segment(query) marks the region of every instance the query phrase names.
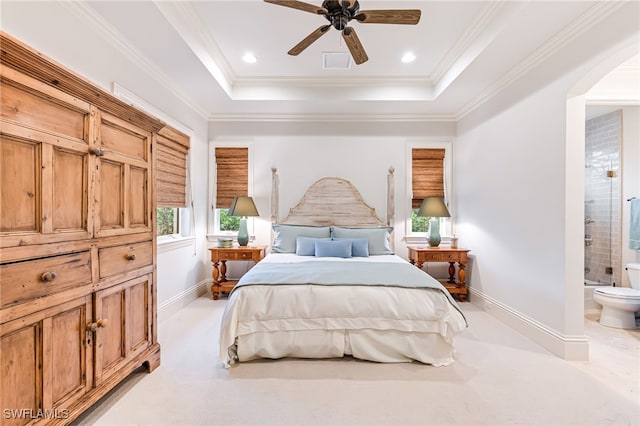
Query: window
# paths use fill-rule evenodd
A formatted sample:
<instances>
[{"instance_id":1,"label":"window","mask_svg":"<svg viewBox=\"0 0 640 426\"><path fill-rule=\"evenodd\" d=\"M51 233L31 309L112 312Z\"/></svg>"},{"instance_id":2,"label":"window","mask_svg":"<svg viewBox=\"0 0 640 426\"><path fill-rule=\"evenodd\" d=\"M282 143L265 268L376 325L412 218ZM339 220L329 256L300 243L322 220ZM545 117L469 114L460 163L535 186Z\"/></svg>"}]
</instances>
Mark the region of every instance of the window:
<instances>
[{"instance_id":1,"label":"window","mask_svg":"<svg viewBox=\"0 0 640 426\"><path fill-rule=\"evenodd\" d=\"M238 232L239 228L240 216L228 216L229 209L216 209L216 213L218 217L218 227L221 232Z\"/></svg>"},{"instance_id":2,"label":"window","mask_svg":"<svg viewBox=\"0 0 640 426\"><path fill-rule=\"evenodd\" d=\"M180 234L180 227L179 214L180 210L177 208L157 207L156 212L157 236L177 235Z\"/></svg>"},{"instance_id":3,"label":"window","mask_svg":"<svg viewBox=\"0 0 640 426\"><path fill-rule=\"evenodd\" d=\"M180 214L181 209L187 207L187 171L189 143L189 137L174 129L165 127L158 132L155 145L156 167L156 201L157 205L156 214L156 230L159 241L165 241L168 237L174 238L182 236L182 230L181 222L188 217Z\"/></svg>"},{"instance_id":4,"label":"window","mask_svg":"<svg viewBox=\"0 0 640 426\"><path fill-rule=\"evenodd\" d=\"M228 211L235 197L249 195L249 148L236 146L216 146L212 151L215 167L214 171L215 181L213 189L215 195L212 207L212 224L209 228L209 233L218 236L230 236L238 233L240 218L228 215Z\"/></svg>"},{"instance_id":5,"label":"window","mask_svg":"<svg viewBox=\"0 0 640 426\"><path fill-rule=\"evenodd\" d=\"M450 164L450 159L446 155L449 150L449 144L437 143L438 146L428 147L414 147L410 148L411 162L410 195L411 203L407 229L410 230L409 234L423 234L429 231L429 217L422 217L417 214L423 199L427 197L441 197L445 199L445 204L449 202L445 184L447 180L449 171L445 165ZM449 218L440 218L441 230L441 235L451 235L451 222Z\"/></svg>"}]
</instances>

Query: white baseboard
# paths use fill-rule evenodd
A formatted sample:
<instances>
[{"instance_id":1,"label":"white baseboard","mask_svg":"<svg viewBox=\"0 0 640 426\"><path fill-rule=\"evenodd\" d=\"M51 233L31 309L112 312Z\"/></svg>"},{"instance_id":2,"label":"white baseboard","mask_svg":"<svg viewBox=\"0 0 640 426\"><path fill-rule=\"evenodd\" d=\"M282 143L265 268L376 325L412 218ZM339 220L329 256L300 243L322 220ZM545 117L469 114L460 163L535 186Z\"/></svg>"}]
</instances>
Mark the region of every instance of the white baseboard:
<instances>
[{"instance_id":1,"label":"white baseboard","mask_svg":"<svg viewBox=\"0 0 640 426\"><path fill-rule=\"evenodd\" d=\"M207 293L211 284L211 279L207 280L204 280L189 288L175 295L169 299L159 304L157 309L158 315L158 322L161 323L172 315L185 307L199 297Z\"/></svg>"},{"instance_id":2,"label":"white baseboard","mask_svg":"<svg viewBox=\"0 0 640 426\"><path fill-rule=\"evenodd\" d=\"M470 299L472 303L495 317L562 359L576 361L585 361L589 359L589 353L588 340L585 335L564 335L494 299L472 288L468 288L472 296Z\"/></svg>"}]
</instances>

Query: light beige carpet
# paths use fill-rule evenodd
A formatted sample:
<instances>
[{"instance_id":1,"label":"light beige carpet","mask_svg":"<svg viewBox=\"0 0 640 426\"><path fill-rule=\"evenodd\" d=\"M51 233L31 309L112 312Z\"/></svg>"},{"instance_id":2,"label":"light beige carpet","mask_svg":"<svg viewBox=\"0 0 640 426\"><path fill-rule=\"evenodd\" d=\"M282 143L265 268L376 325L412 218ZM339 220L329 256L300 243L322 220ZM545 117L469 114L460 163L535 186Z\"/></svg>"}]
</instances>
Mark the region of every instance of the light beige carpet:
<instances>
[{"instance_id":1,"label":"light beige carpet","mask_svg":"<svg viewBox=\"0 0 640 426\"><path fill-rule=\"evenodd\" d=\"M588 336L593 335L590 362L567 362L552 355L470 303L460 304L471 326L457 338L456 362L450 366L437 368L420 364L379 364L351 359L331 360L283 360L246 363L229 369L224 369L217 355L217 336L225 299L215 301L203 296L161 324L162 365L152 374L136 373L80 419L77 424L114 425L640 425L640 332L606 329L588 318L586 322Z\"/></svg>"}]
</instances>

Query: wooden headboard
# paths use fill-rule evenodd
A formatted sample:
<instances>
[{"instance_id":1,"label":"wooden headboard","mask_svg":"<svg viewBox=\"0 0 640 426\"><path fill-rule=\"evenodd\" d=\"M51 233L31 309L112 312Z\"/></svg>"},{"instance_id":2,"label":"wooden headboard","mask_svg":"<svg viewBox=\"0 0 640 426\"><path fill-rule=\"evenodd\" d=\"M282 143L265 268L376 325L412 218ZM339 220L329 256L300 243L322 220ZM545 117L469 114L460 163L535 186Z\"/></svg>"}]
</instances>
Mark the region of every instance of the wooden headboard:
<instances>
[{"instance_id":1,"label":"wooden headboard","mask_svg":"<svg viewBox=\"0 0 640 426\"><path fill-rule=\"evenodd\" d=\"M272 168L271 222L276 223L319 226L371 227L376 226L392 226L394 211L393 167L390 167L387 182L387 221L385 222L376 215L375 209L364 202L359 192L353 184L345 179L337 177L326 177L318 180L308 188L300 202L294 207L290 209L288 214L283 220L278 220L279 186L279 179L276 168Z\"/></svg>"}]
</instances>

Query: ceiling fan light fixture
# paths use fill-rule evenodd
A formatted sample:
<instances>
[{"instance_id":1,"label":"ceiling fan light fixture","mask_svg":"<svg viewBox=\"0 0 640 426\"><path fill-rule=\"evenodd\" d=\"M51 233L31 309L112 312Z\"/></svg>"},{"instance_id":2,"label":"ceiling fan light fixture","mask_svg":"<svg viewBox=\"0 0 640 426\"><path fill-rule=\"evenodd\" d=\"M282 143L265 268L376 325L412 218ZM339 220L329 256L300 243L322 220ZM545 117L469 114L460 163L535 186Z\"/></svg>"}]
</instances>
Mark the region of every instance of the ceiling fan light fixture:
<instances>
[{"instance_id":1,"label":"ceiling fan light fixture","mask_svg":"<svg viewBox=\"0 0 640 426\"><path fill-rule=\"evenodd\" d=\"M257 62L257 58L252 53L248 52L243 55L242 60L246 63L252 64Z\"/></svg>"},{"instance_id":2,"label":"ceiling fan light fixture","mask_svg":"<svg viewBox=\"0 0 640 426\"><path fill-rule=\"evenodd\" d=\"M410 63L415 61L416 57L414 53L412 52L407 52L402 56L401 61L404 63Z\"/></svg>"},{"instance_id":3,"label":"ceiling fan light fixture","mask_svg":"<svg viewBox=\"0 0 640 426\"><path fill-rule=\"evenodd\" d=\"M288 55L297 56L324 34L332 27L341 32L355 64L361 64L369 60L366 52L354 28L348 25L351 20L361 23L370 24L385 24L416 25L420 21L421 11L417 9L360 10L359 0L324 0L320 8L312 4L296 0L263 0L266 2L323 16L330 24L321 26L288 51Z\"/></svg>"}]
</instances>

